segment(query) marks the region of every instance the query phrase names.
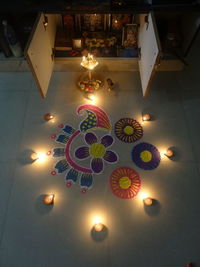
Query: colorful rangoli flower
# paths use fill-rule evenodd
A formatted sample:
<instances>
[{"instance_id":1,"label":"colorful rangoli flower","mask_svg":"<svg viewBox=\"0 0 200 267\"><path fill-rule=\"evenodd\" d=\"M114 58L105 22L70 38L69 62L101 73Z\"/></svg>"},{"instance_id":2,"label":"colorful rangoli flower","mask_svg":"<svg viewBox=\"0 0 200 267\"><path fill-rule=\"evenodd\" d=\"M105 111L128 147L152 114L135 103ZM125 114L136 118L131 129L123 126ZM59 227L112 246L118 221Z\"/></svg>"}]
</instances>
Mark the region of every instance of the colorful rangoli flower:
<instances>
[{"instance_id":1,"label":"colorful rangoli flower","mask_svg":"<svg viewBox=\"0 0 200 267\"><path fill-rule=\"evenodd\" d=\"M85 159L89 157L91 157L92 158L91 163L91 168L94 173L100 173L103 171L104 161L108 162L109 163L113 163L117 162L118 158L117 154L111 150L107 150L107 148L111 146L113 143L113 137L110 135L106 135L102 137L100 143L98 143L98 139L94 133L88 132L85 136L85 142L90 146L82 146L76 149L75 154L75 156L79 159Z\"/></svg>"},{"instance_id":2,"label":"colorful rangoli flower","mask_svg":"<svg viewBox=\"0 0 200 267\"><path fill-rule=\"evenodd\" d=\"M140 143L133 148L132 153L132 159L136 165L142 169L146 170L150 170L154 169L159 165L160 161L160 154L156 147L151 144L147 143Z\"/></svg>"},{"instance_id":3,"label":"colorful rangoli flower","mask_svg":"<svg viewBox=\"0 0 200 267\"><path fill-rule=\"evenodd\" d=\"M134 169L127 167L121 167L114 170L110 177L110 184L113 194L120 198L126 199L130 199L136 196L140 189L141 185L141 181L139 175Z\"/></svg>"},{"instance_id":4,"label":"colorful rangoli flower","mask_svg":"<svg viewBox=\"0 0 200 267\"><path fill-rule=\"evenodd\" d=\"M61 157L61 159L56 163L54 168L51 172L52 175L66 173L65 179L67 188L74 184L78 179L81 187L81 191L84 193L92 187L93 181L93 173L100 173L103 168L103 160L113 163L118 159L117 155L113 152L105 149L113 143L113 138L108 135L102 138L100 144L94 142L95 135L91 133L86 134L86 140L87 144L90 144L89 155L93 157L90 168L85 167L75 161L72 156L72 145L76 140L78 136L91 130L99 129L109 131L111 130L111 125L110 120L106 112L97 106L88 104L78 107L77 112L78 115L87 115L84 119L79 125L79 129L75 129L69 125L59 124L58 128L62 129L62 133L58 135L54 134L51 135L51 138L57 142L63 145L65 147L60 147L54 148L52 153L53 157ZM85 149L79 149L79 151L77 154L81 159L87 152L87 148Z\"/></svg>"},{"instance_id":5,"label":"colorful rangoli flower","mask_svg":"<svg viewBox=\"0 0 200 267\"><path fill-rule=\"evenodd\" d=\"M139 122L131 118L123 118L121 119L115 123L115 133L118 139L124 142L128 143L132 143L142 138L143 134L143 129Z\"/></svg>"}]
</instances>

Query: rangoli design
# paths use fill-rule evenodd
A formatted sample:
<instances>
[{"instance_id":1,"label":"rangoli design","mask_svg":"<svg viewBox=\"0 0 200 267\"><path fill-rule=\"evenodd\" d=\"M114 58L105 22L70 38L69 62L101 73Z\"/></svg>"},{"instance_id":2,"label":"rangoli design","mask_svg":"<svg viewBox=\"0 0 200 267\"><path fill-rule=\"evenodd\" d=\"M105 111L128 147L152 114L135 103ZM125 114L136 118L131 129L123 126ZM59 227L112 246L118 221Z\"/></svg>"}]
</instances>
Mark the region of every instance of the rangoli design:
<instances>
[{"instance_id":1,"label":"rangoli design","mask_svg":"<svg viewBox=\"0 0 200 267\"><path fill-rule=\"evenodd\" d=\"M132 143L142 138L143 134L143 129L139 122L131 118L123 118L121 119L115 123L115 133L118 139L124 142L128 143Z\"/></svg>"},{"instance_id":2,"label":"rangoli design","mask_svg":"<svg viewBox=\"0 0 200 267\"><path fill-rule=\"evenodd\" d=\"M77 114L80 115L85 112L87 116L80 124L79 129L75 129L69 125L65 125L61 124L58 127L64 132L58 135L52 133L51 138L60 143L65 147L53 148L53 157L62 157L62 159L57 162L55 166L55 169L51 171L52 176L58 173L62 173L66 172L66 186L69 187L79 179L79 183L81 187L83 193L84 193L91 188L93 181L93 174L102 172L104 165L103 161L113 163L117 162L118 158L117 154L110 150L106 149L113 144L113 137L110 135L106 135L101 138L100 142L98 142L97 137L94 133L90 132L92 130L99 129L109 131L111 131L111 124L108 116L103 110L98 107L94 105L81 105L77 110ZM84 159L88 157L92 157L90 167L85 167L81 165L72 157L72 145L74 141L75 143L77 137L82 134L85 134L85 141L88 146L82 146L77 149L74 154L75 158L79 159Z\"/></svg>"},{"instance_id":3,"label":"rangoli design","mask_svg":"<svg viewBox=\"0 0 200 267\"><path fill-rule=\"evenodd\" d=\"M60 157L61 159L56 163L54 168L51 172L52 175L66 173L65 176L66 186L70 187L79 180L82 193L86 192L92 187L94 174L101 174L103 171L107 163L112 164L117 162L119 158L116 152L115 152L110 149L114 142L114 138L110 135L111 129L111 123L109 118L105 111L94 105L88 105L79 106L77 110L77 115L86 115L79 125L78 130L71 126L62 124L58 125L58 126L63 132L57 135L52 133L51 138L57 142L62 144L64 146L54 148L52 153L55 158ZM139 174L133 169L129 167L121 167L114 170L110 177L110 186L114 195L120 198L126 199L130 199L135 197L139 191L141 186L141 182ZM155 169L160 164L160 154L156 147L148 143L142 142L135 146L132 151L132 159L135 164L142 169L147 170ZM139 122L131 118L123 118L115 123L115 133L118 139L127 143L132 143L137 141L143 137L143 129ZM109 132L100 138L93 132L96 130L103 130ZM73 146L81 140L77 140L81 135L83 138L84 144L78 147Z\"/></svg>"},{"instance_id":4,"label":"rangoli design","mask_svg":"<svg viewBox=\"0 0 200 267\"><path fill-rule=\"evenodd\" d=\"M118 158L117 154L113 151L107 150L107 147L110 147L113 143L113 137L110 135L106 135L102 137L100 143L98 143L98 141L97 136L93 133L90 132L85 134L85 142L90 146L82 146L78 148L75 152L75 156L79 159L84 159L90 157L92 158L91 163L91 168L94 173L101 173L103 169L104 161L111 163L113 163L117 162Z\"/></svg>"},{"instance_id":5,"label":"rangoli design","mask_svg":"<svg viewBox=\"0 0 200 267\"><path fill-rule=\"evenodd\" d=\"M132 159L135 164L142 169L146 170L150 170L154 169L159 165L160 161L160 154L156 147L154 145L147 143L143 143L145 142L141 143L140 143L133 148L132 153Z\"/></svg>"},{"instance_id":6,"label":"rangoli design","mask_svg":"<svg viewBox=\"0 0 200 267\"><path fill-rule=\"evenodd\" d=\"M139 175L134 169L127 167L121 167L114 170L110 177L110 184L113 194L120 198L126 199L130 199L136 196L140 189L141 185L141 181Z\"/></svg>"}]
</instances>

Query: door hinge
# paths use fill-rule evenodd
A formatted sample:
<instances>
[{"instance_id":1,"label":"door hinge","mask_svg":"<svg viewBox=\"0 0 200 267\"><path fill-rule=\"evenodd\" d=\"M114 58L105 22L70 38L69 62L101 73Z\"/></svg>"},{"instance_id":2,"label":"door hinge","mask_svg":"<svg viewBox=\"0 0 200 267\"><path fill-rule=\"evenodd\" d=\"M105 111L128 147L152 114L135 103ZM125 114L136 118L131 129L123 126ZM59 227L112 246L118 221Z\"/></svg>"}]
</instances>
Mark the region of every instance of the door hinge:
<instances>
[{"instance_id":1,"label":"door hinge","mask_svg":"<svg viewBox=\"0 0 200 267\"><path fill-rule=\"evenodd\" d=\"M43 24L45 31L46 31L48 24L48 18L45 14L44 17Z\"/></svg>"},{"instance_id":2,"label":"door hinge","mask_svg":"<svg viewBox=\"0 0 200 267\"><path fill-rule=\"evenodd\" d=\"M141 47L138 47L138 60L141 60Z\"/></svg>"},{"instance_id":3,"label":"door hinge","mask_svg":"<svg viewBox=\"0 0 200 267\"><path fill-rule=\"evenodd\" d=\"M53 62L54 61L55 55L55 50L56 49L52 48L51 58Z\"/></svg>"},{"instance_id":4,"label":"door hinge","mask_svg":"<svg viewBox=\"0 0 200 267\"><path fill-rule=\"evenodd\" d=\"M155 65L155 69L156 69L160 66L162 58L163 57L159 56L156 61Z\"/></svg>"},{"instance_id":5,"label":"door hinge","mask_svg":"<svg viewBox=\"0 0 200 267\"><path fill-rule=\"evenodd\" d=\"M149 24L149 16L147 14L144 18L144 20L146 24L146 30L148 30Z\"/></svg>"}]
</instances>

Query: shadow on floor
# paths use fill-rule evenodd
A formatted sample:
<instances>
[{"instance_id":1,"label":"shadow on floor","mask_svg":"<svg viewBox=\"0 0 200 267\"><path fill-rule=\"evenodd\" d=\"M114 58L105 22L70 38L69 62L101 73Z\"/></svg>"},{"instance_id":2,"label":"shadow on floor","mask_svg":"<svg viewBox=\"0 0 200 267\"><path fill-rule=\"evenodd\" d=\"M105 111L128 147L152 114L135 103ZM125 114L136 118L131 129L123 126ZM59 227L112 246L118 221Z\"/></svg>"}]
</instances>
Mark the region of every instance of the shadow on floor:
<instances>
[{"instance_id":1,"label":"shadow on floor","mask_svg":"<svg viewBox=\"0 0 200 267\"><path fill-rule=\"evenodd\" d=\"M158 117L158 115L156 111L157 110L153 110L152 107L148 107L150 106L146 107L142 110L141 115L142 116L146 114L149 114L151 118L150 121L155 121Z\"/></svg>"},{"instance_id":2,"label":"shadow on floor","mask_svg":"<svg viewBox=\"0 0 200 267\"><path fill-rule=\"evenodd\" d=\"M120 92L120 86L118 82L116 82L115 84L114 82L114 87L113 92L115 97L119 97L118 96Z\"/></svg>"},{"instance_id":3,"label":"shadow on floor","mask_svg":"<svg viewBox=\"0 0 200 267\"><path fill-rule=\"evenodd\" d=\"M169 159L175 162L182 160L181 159L181 150L177 147L171 146L173 147L169 147L169 150L170 148L173 152L174 150L174 155Z\"/></svg>"},{"instance_id":4,"label":"shadow on floor","mask_svg":"<svg viewBox=\"0 0 200 267\"><path fill-rule=\"evenodd\" d=\"M101 242L105 240L108 235L108 229L105 225L103 229L103 230L99 232L95 231L93 227L91 231L91 236L94 241L97 242Z\"/></svg>"},{"instance_id":5,"label":"shadow on floor","mask_svg":"<svg viewBox=\"0 0 200 267\"><path fill-rule=\"evenodd\" d=\"M45 195L46 194L41 194L36 200L35 204L35 208L38 213L42 215L48 214L53 208L54 205L53 204L51 205L46 205L43 203L43 199Z\"/></svg>"},{"instance_id":6,"label":"shadow on floor","mask_svg":"<svg viewBox=\"0 0 200 267\"><path fill-rule=\"evenodd\" d=\"M31 159L31 154L35 152L36 151L34 151L30 149L25 149L27 150L22 151L20 155L18 157L18 161L21 165L25 165L35 163L33 162L36 161Z\"/></svg>"},{"instance_id":7,"label":"shadow on floor","mask_svg":"<svg viewBox=\"0 0 200 267\"><path fill-rule=\"evenodd\" d=\"M160 215L159 214L161 209L161 205L157 200L153 199L153 204L152 206L148 206L144 205L144 210L146 214L153 217L154 216Z\"/></svg>"}]
</instances>

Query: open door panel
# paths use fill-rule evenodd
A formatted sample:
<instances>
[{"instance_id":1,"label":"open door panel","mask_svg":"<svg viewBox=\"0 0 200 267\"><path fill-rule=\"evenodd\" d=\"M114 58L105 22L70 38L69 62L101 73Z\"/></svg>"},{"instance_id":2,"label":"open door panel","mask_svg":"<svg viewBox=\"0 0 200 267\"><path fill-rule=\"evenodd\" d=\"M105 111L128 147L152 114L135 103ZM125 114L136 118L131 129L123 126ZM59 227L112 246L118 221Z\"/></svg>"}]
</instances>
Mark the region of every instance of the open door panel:
<instances>
[{"instance_id":1,"label":"open door panel","mask_svg":"<svg viewBox=\"0 0 200 267\"><path fill-rule=\"evenodd\" d=\"M148 92L150 88L152 79L155 72L155 67L160 58L161 51L161 47L159 38L153 13L148 13L150 14L141 14L139 17L139 24L140 24L138 36L138 45L140 48L139 68L141 80L143 95L143 96L147 96Z\"/></svg>"},{"instance_id":2,"label":"open door panel","mask_svg":"<svg viewBox=\"0 0 200 267\"><path fill-rule=\"evenodd\" d=\"M43 98L46 96L53 69L54 64L53 51L54 44L56 31L56 24L55 15L51 14L40 14L37 20L34 28L28 45L26 51L26 56L28 64L29 64L37 85L41 94Z\"/></svg>"}]
</instances>

